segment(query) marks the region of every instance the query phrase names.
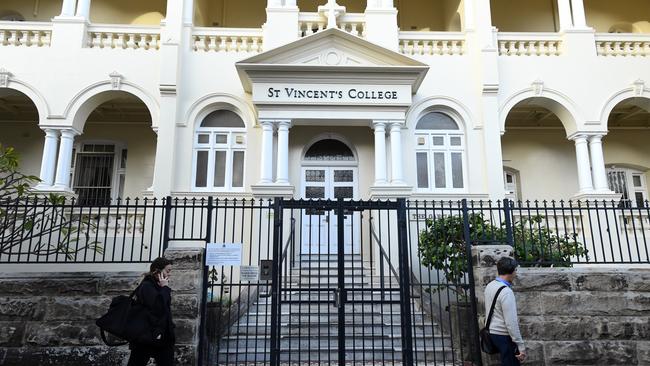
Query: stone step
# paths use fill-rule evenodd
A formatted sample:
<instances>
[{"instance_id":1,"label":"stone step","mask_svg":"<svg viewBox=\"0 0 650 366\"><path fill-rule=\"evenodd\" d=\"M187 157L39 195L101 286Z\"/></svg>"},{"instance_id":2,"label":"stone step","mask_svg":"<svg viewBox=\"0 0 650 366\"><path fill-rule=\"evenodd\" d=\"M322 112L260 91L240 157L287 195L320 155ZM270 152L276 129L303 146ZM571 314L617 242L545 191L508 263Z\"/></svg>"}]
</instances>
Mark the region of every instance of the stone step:
<instances>
[{"instance_id":1,"label":"stone step","mask_svg":"<svg viewBox=\"0 0 650 366\"><path fill-rule=\"evenodd\" d=\"M338 348L338 338L336 335L328 336L314 337L294 336L286 335L280 337L280 345L281 349L303 350L310 350L315 348L324 349ZM345 348L363 347L375 349L382 348L392 349L401 347L402 340L401 336L390 337L378 336L368 336L364 337L358 335L353 337L346 337L345 342ZM248 347L253 347L267 349L271 346L269 337L258 339L229 337L222 340L220 344L220 348L225 350L234 349L245 349ZM417 337L412 340L415 344L426 348L451 347L451 343L448 339L431 337Z\"/></svg>"},{"instance_id":2,"label":"stone step","mask_svg":"<svg viewBox=\"0 0 650 366\"><path fill-rule=\"evenodd\" d=\"M374 325L393 323L401 324L401 317L397 315L369 314L357 313L346 313L346 323ZM338 313L334 312L327 313L301 314L280 315L280 322L290 324L300 324L305 323L310 324L320 322L329 322L338 317ZM258 315L249 313L243 316L238 322L240 324L255 324L270 322L271 315ZM422 315L416 315L412 317L412 324L421 324L424 326L427 322Z\"/></svg>"},{"instance_id":3,"label":"stone step","mask_svg":"<svg viewBox=\"0 0 650 366\"><path fill-rule=\"evenodd\" d=\"M392 365L392 361L401 361L402 355L399 347L383 348L384 347L376 348L359 346L345 350L346 361L351 361L355 360L373 365L373 361L381 365L388 363ZM326 364L338 360L338 347L321 349L315 348L307 350L296 350L280 349L280 356L281 361L305 362L318 360L320 365L324 362ZM252 347L236 350L228 350L218 349L219 354L218 359L221 364L235 364L239 362L268 362L270 359L270 351L263 348ZM452 351L450 347L431 347L423 348L414 348L414 357L416 361L430 360L432 365L434 359L440 361L434 364L436 365L447 363L451 364L453 357ZM215 349L211 354L216 354L217 349Z\"/></svg>"}]
</instances>

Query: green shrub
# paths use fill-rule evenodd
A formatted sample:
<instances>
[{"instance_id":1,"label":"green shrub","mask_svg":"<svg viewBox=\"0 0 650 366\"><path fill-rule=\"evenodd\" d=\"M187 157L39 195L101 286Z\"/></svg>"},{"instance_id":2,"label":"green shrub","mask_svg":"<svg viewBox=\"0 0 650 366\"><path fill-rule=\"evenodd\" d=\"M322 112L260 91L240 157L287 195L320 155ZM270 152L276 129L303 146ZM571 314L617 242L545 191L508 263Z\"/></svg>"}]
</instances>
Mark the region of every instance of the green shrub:
<instances>
[{"instance_id":1,"label":"green shrub","mask_svg":"<svg viewBox=\"0 0 650 366\"><path fill-rule=\"evenodd\" d=\"M443 272L449 288L464 298L467 294L467 287L465 277L468 266L468 254L464 232L464 222L462 217L453 215L426 220L425 227L419 234L418 248L422 265ZM582 243L577 241L577 234L572 233L559 236L543 224L544 217L537 215L514 223L512 227L515 255L523 266L570 266L572 257L587 257L587 251ZM495 226L480 213L475 213L468 216L470 240L471 245L496 244L507 244L507 231L505 225ZM440 290L444 286L440 286L435 290Z\"/></svg>"}]
</instances>

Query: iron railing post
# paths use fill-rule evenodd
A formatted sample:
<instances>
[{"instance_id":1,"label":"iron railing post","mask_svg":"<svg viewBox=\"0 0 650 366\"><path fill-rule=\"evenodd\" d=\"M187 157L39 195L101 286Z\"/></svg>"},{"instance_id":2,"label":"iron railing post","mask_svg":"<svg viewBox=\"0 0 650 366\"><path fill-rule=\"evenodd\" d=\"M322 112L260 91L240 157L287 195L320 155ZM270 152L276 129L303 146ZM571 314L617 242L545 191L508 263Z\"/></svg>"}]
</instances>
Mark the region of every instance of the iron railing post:
<instances>
[{"instance_id":1,"label":"iron railing post","mask_svg":"<svg viewBox=\"0 0 650 366\"><path fill-rule=\"evenodd\" d=\"M402 364L406 366L413 366L413 344L412 335L411 308L410 304L411 300L410 281L411 272L409 266L409 254L407 230L407 225L406 204L405 199L401 198L398 201L397 217L398 225L398 244L399 266L399 279L401 291L400 301L402 344Z\"/></svg>"},{"instance_id":2,"label":"iron railing post","mask_svg":"<svg viewBox=\"0 0 650 366\"><path fill-rule=\"evenodd\" d=\"M170 229L172 205L171 206L172 197L168 195L165 199L164 214L164 218L163 227L164 225L163 236L162 251L161 255L163 255L168 246L170 238Z\"/></svg>"},{"instance_id":3,"label":"iron railing post","mask_svg":"<svg viewBox=\"0 0 650 366\"><path fill-rule=\"evenodd\" d=\"M473 269L472 246L471 242L472 242L469 219L469 211L466 199L462 199L462 214L464 226L464 237L466 245L467 267L467 273L470 296L470 305L473 318L470 322L471 341L470 345L471 345L473 357L478 366L482 366L482 357L479 345L478 330L479 329L478 316L477 301L475 289L475 282Z\"/></svg>"},{"instance_id":4,"label":"iron railing post","mask_svg":"<svg viewBox=\"0 0 650 366\"><path fill-rule=\"evenodd\" d=\"M514 243L513 230L511 201L506 198L503 202L505 221L506 231L506 237L507 245L514 247Z\"/></svg>"},{"instance_id":5,"label":"iron railing post","mask_svg":"<svg viewBox=\"0 0 650 366\"><path fill-rule=\"evenodd\" d=\"M203 289L201 297L200 309L201 319L199 329L198 366L202 366L204 363L204 357L205 349L210 349L206 346L209 346L205 332L205 323L207 320L207 297L209 268L206 264L205 259L205 253L204 251L203 268ZM212 225L213 197L209 196L207 201L206 226L206 234L205 236L206 248L211 239L212 233ZM209 353L205 356L209 357Z\"/></svg>"},{"instance_id":6,"label":"iron railing post","mask_svg":"<svg viewBox=\"0 0 650 366\"><path fill-rule=\"evenodd\" d=\"M273 247L272 251L273 255L272 278L272 296L271 317L270 362L271 366L280 366L280 329L279 325L280 311L280 275L281 265L280 260L282 256L281 238L282 234L282 213L283 207L282 202L282 198L275 198L273 204L273 217L274 221L273 230Z\"/></svg>"},{"instance_id":7,"label":"iron railing post","mask_svg":"<svg viewBox=\"0 0 650 366\"><path fill-rule=\"evenodd\" d=\"M344 273L345 269L345 263L344 259L345 253L345 234L344 236L345 215L344 202L342 198L339 198L337 204L336 212L337 216L337 259L338 273L337 280L337 291L335 297L335 303L338 299L338 364L341 366L345 366L345 307L346 297Z\"/></svg>"}]
</instances>

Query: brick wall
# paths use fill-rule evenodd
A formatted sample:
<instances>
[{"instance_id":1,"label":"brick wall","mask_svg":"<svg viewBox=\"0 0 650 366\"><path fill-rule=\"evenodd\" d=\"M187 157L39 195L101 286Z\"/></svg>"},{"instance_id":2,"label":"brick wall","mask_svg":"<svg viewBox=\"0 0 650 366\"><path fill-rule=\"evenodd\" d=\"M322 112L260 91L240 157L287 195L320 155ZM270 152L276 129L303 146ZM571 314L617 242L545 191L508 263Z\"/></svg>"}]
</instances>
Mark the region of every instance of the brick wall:
<instances>
[{"instance_id":1,"label":"brick wall","mask_svg":"<svg viewBox=\"0 0 650 366\"><path fill-rule=\"evenodd\" d=\"M528 349L529 360L524 365L650 365L650 268L614 268L595 265L590 267L558 268L520 268L514 284L522 333ZM482 246L474 248L473 255L477 264L474 270L479 303L480 327L484 325L484 305L483 292L485 287L496 275L496 262L503 256L512 256L512 248L507 246ZM485 365L495 363L490 359Z\"/></svg>"},{"instance_id":2,"label":"brick wall","mask_svg":"<svg viewBox=\"0 0 650 366\"><path fill-rule=\"evenodd\" d=\"M104 345L94 321L107 310L112 297L122 294L130 294L142 277L140 273L129 272L84 273L0 273L0 365L18 365L22 366L43 365L100 365L105 366L126 365L129 353L128 346L108 347ZM172 311L176 325L177 345L176 357L178 365L190 365L195 364L198 341L199 314L202 274L202 249L167 249L165 255L174 261L173 272L169 283L172 290Z\"/></svg>"}]
</instances>

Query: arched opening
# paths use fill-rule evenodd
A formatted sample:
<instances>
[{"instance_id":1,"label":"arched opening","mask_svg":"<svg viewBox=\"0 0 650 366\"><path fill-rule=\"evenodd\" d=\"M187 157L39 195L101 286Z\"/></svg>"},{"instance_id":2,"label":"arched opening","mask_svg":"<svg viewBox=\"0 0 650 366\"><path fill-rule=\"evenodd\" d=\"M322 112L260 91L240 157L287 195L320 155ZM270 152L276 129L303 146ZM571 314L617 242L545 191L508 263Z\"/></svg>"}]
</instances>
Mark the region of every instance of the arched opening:
<instances>
[{"instance_id":1,"label":"arched opening","mask_svg":"<svg viewBox=\"0 0 650 366\"><path fill-rule=\"evenodd\" d=\"M19 170L24 174L38 176L42 158L44 138L44 133L39 127L39 115L35 104L28 96L16 90L4 88L0 88L0 143L5 147L13 147L19 155Z\"/></svg>"},{"instance_id":2,"label":"arched opening","mask_svg":"<svg viewBox=\"0 0 650 366\"><path fill-rule=\"evenodd\" d=\"M588 25L600 33L650 33L650 3L645 0L623 0L619 1L599 0L584 0L586 20Z\"/></svg>"},{"instance_id":3,"label":"arched opening","mask_svg":"<svg viewBox=\"0 0 650 366\"><path fill-rule=\"evenodd\" d=\"M353 152L346 144L339 140L328 138L317 141L313 144L312 144L306 152L304 158L305 161L320 161L324 162L335 161L355 161L356 159Z\"/></svg>"},{"instance_id":4,"label":"arched opening","mask_svg":"<svg viewBox=\"0 0 650 366\"><path fill-rule=\"evenodd\" d=\"M141 0L137 1L121 0L93 0L91 5L90 14L91 21L95 23L124 24L151 25L160 25L161 20L165 17L167 0Z\"/></svg>"},{"instance_id":5,"label":"arched opening","mask_svg":"<svg viewBox=\"0 0 650 366\"><path fill-rule=\"evenodd\" d=\"M314 141L305 151L302 162L302 198L309 199L327 199L336 200L340 199L349 200L358 198L358 171L356 154L348 144L339 139L327 136ZM302 217L302 243L301 247L303 253L329 254L338 253L338 222L337 215L329 211L315 210L304 210ZM360 247L357 240L359 234L360 218L357 212L344 217L344 253L358 253Z\"/></svg>"},{"instance_id":6,"label":"arched opening","mask_svg":"<svg viewBox=\"0 0 650 366\"><path fill-rule=\"evenodd\" d=\"M111 99L100 104L91 111L83 127L83 134L77 137L74 145L71 174L71 186L77 195L79 204L105 205L118 198L139 197L152 184L156 145L156 137L151 127L152 123L151 115L145 104L138 98L126 92L116 92Z\"/></svg>"},{"instance_id":7,"label":"arched opening","mask_svg":"<svg viewBox=\"0 0 650 366\"><path fill-rule=\"evenodd\" d=\"M423 192L443 193L448 192L463 192L466 187L466 145L464 131L461 125L448 114L440 111L429 111L421 116L415 126L415 153L417 190Z\"/></svg>"},{"instance_id":8,"label":"arched opening","mask_svg":"<svg viewBox=\"0 0 650 366\"><path fill-rule=\"evenodd\" d=\"M431 1L427 0L395 0L394 4L398 11L398 20L399 28L404 31L460 31L464 28L462 22L463 14L462 1L458 0Z\"/></svg>"},{"instance_id":9,"label":"arched opening","mask_svg":"<svg viewBox=\"0 0 650 366\"><path fill-rule=\"evenodd\" d=\"M490 0L491 7L492 25L502 32L555 32L559 30L559 24L556 0L526 0L524 7L520 0Z\"/></svg>"},{"instance_id":10,"label":"arched opening","mask_svg":"<svg viewBox=\"0 0 650 366\"><path fill-rule=\"evenodd\" d=\"M198 191L243 191L245 174L246 134L246 126L241 116L231 110L219 109L207 114L202 120L197 123L194 139L193 188Z\"/></svg>"},{"instance_id":11,"label":"arched opening","mask_svg":"<svg viewBox=\"0 0 650 366\"><path fill-rule=\"evenodd\" d=\"M518 198L525 200L535 200L568 199L578 191L578 178L576 164L576 155L574 143L567 139L567 134L563 122L558 114L550 109L551 104L547 98L530 98L517 103L508 113L505 124L505 133L502 138L503 165L518 173L519 182L515 187L519 187ZM560 107L558 103L556 107L551 109L556 110ZM508 191L508 183L504 182Z\"/></svg>"},{"instance_id":12,"label":"arched opening","mask_svg":"<svg viewBox=\"0 0 650 366\"><path fill-rule=\"evenodd\" d=\"M14 0L3 0L0 4L0 20L7 21L35 21L50 22L52 18L60 14L62 1L60 0L42 0L36 1Z\"/></svg>"},{"instance_id":13,"label":"arched opening","mask_svg":"<svg viewBox=\"0 0 650 366\"><path fill-rule=\"evenodd\" d=\"M608 118L608 134L603 140L603 151L607 168L609 189L622 195L622 202L627 205L634 206L642 205L648 198L648 187L647 183L650 178L650 143L650 99L644 98L629 98L618 103L612 110Z\"/></svg>"},{"instance_id":14,"label":"arched opening","mask_svg":"<svg viewBox=\"0 0 650 366\"><path fill-rule=\"evenodd\" d=\"M195 0L195 8L194 21L197 26L216 27L247 28L259 28L266 22L266 12L267 0L248 0L244 1L238 0Z\"/></svg>"}]
</instances>

